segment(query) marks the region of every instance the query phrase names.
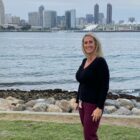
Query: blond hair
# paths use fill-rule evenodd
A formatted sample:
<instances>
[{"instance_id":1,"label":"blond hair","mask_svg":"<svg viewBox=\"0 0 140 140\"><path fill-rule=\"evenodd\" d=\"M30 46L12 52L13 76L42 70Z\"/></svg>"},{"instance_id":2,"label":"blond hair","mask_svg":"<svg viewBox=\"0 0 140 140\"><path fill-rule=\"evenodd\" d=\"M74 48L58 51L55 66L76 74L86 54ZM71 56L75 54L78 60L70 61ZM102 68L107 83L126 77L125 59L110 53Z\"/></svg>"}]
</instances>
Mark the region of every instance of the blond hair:
<instances>
[{"instance_id":1,"label":"blond hair","mask_svg":"<svg viewBox=\"0 0 140 140\"><path fill-rule=\"evenodd\" d=\"M88 55L85 50L84 47L84 41L85 37L89 36L92 37L95 43L96 48L95 53L96 56L99 57L103 57L103 54L101 44L99 40L96 36L91 33L86 33L88 34L85 34L82 40L82 48L83 52L87 58L88 56Z\"/></svg>"}]
</instances>

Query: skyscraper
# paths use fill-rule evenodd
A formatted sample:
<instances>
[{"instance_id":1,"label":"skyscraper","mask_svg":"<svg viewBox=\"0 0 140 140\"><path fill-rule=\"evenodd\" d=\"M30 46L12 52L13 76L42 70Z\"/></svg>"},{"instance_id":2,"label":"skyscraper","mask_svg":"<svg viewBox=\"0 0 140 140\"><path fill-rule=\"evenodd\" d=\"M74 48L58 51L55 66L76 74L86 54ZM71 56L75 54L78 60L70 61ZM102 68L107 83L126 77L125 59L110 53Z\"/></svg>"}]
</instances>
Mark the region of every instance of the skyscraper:
<instances>
[{"instance_id":1,"label":"skyscraper","mask_svg":"<svg viewBox=\"0 0 140 140\"><path fill-rule=\"evenodd\" d=\"M29 13L28 14L28 20L30 25L33 26L39 26L39 22L38 18L39 20L39 16L38 12L31 12Z\"/></svg>"},{"instance_id":2,"label":"skyscraper","mask_svg":"<svg viewBox=\"0 0 140 140\"><path fill-rule=\"evenodd\" d=\"M105 23L110 24L112 23L112 6L109 2L107 5L107 22Z\"/></svg>"},{"instance_id":3,"label":"skyscraper","mask_svg":"<svg viewBox=\"0 0 140 140\"><path fill-rule=\"evenodd\" d=\"M86 18L87 23L93 23L93 19L94 19L92 14L88 14L87 13Z\"/></svg>"},{"instance_id":4,"label":"skyscraper","mask_svg":"<svg viewBox=\"0 0 140 140\"><path fill-rule=\"evenodd\" d=\"M44 21L44 6L42 4L39 8L39 27L40 25L43 29Z\"/></svg>"},{"instance_id":5,"label":"skyscraper","mask_svg":"<svg viewBox=\"0 0 140 140\"><path fill-rule=\"evenodd\" d=\"M66 29L70 29L71 27L71 16L70 11L66 11L65 14L65 23Z\"/></svg>"},{"instance_id":6,"label":"skyscraper","mask_svg":"<svg viewBox=\"0 0 140 140\"><path fill-rule=\"evenodd\" d=\"M66 29L72 29L76 28L76 10L74 9L72 10L66 11L65 14L65 23Z\"/></svg>"},{"instance_id":7,"label":"skyscraper","mask_svg":"<svg viewBox=\"0 0 140 140\"><path fill-rule=\"evenodd\" d=\"M94 7L94 23L97 24L99 23L99 5L97 3Z\"/></svg>"},{"instance_id":8,"label":"skyscraper","mask_svg":"<svg viewBox=\"0 0 140 140\"><path fill-rule=\"evenodd\" d=\"M45 11L44 14L44 27L47 28L52 28L58 26L56 25L57 21L56 23L57 16L57 12L55 11Z\"/></svg>"},{"instance_id":9,"label":"skyscraper","mask_svg":"<svg viewBox=\"0 0 140 140\"><path fill-rule=\"evenodd\" d=\"M0 25L3 25L5 22L5 12L4 5L2 0L0 0Z\"/></svg>"}]
</instances>

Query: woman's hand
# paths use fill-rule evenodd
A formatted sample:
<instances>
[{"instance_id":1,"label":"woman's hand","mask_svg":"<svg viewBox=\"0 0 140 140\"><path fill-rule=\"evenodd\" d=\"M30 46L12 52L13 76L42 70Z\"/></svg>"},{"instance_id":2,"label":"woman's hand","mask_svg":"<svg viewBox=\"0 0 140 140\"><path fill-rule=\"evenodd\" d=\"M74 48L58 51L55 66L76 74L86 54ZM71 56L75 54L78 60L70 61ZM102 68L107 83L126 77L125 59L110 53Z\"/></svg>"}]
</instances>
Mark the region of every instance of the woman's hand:
<instances>
[{"instance_id":1,"label":"woman's hand","mask_svg":"<svg viewBox=\"0 0 140 140\"><path fill-rule=\"evenodd\" d=\"M97 107L93 112L91 116L93 117L93 121L97 122L101 117L102 115L102 109L101 109Z\"/></svg>"}]
</instances>

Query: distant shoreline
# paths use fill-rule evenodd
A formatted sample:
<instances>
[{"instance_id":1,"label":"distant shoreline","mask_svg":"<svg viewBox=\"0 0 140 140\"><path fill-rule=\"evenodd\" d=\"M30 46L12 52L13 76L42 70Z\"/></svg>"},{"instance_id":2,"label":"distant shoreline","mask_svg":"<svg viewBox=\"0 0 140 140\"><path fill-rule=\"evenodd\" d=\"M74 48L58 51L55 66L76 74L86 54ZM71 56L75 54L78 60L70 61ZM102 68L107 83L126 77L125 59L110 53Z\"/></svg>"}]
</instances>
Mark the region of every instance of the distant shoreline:
<instances>
[{"instance_id":1,"label":"distant shoreline","mask_svg":"<svg viewBox=\"0 0 140 140\"><path fill-rule=\"evenodd\" d=\"M124 31L126 30L122 31L86 31L74 30L76 31L72 30L61 30L59 31L0 31L1 32L6 32L4 33L11 32L23 32L27 33L25 32L30 33L35 33L33 32L37 33L36 32L44 33L48 33L61 32L72 33L70 32L75 33L83 33L90 32L94 32L105 33L103 32L108 33L113 33L111 32L115 33L122 32L122 33L131 32L140 32L140 30L138 31L133 31L135 30L129 31Z\"/></svg>"}]
</instances>

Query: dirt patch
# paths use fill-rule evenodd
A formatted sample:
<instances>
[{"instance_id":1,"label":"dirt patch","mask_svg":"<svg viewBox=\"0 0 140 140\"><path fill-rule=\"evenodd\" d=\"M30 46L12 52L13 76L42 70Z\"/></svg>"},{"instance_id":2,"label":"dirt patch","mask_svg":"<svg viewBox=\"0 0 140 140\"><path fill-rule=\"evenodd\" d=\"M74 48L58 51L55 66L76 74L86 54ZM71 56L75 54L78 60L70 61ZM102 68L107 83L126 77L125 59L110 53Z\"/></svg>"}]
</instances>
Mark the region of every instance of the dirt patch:
<instances>
[{"instance_id":1,"label":"dirt patch","mask_svg":"<svg viewBox=\"0 0 140 140\"><path fill-rule=\"evenodd\" d=\"M128 117L130 118L118 118L114 117L116 118L110 117L103 117L101 121L101 124L113 125L122 126L132 127L136 128L140 128L140 118L136 118L130 117L132 118Z\"/></svg>"},{"instance_id":2,"label":"dirt patch","mask_svg":"<svg viewBox=\"0 0 140 140\"><path fill-rule=\"evenodd\" d=\"M11 113L0 113L0 120L11 120L9 121L18 120L22 120L39 121L54 122L61 123L80 123L80 121L78 113L71 114L69 113L17 113L19 112L14 113L10 112ZM133 117L126 117L128 116L121 118L123 117L103 116L101 120L101 125L103 124L110 125L125 126L129 127L140 128L140 117L136 117L138 118L131 116Z\"/></svg>"}]
</instances>

